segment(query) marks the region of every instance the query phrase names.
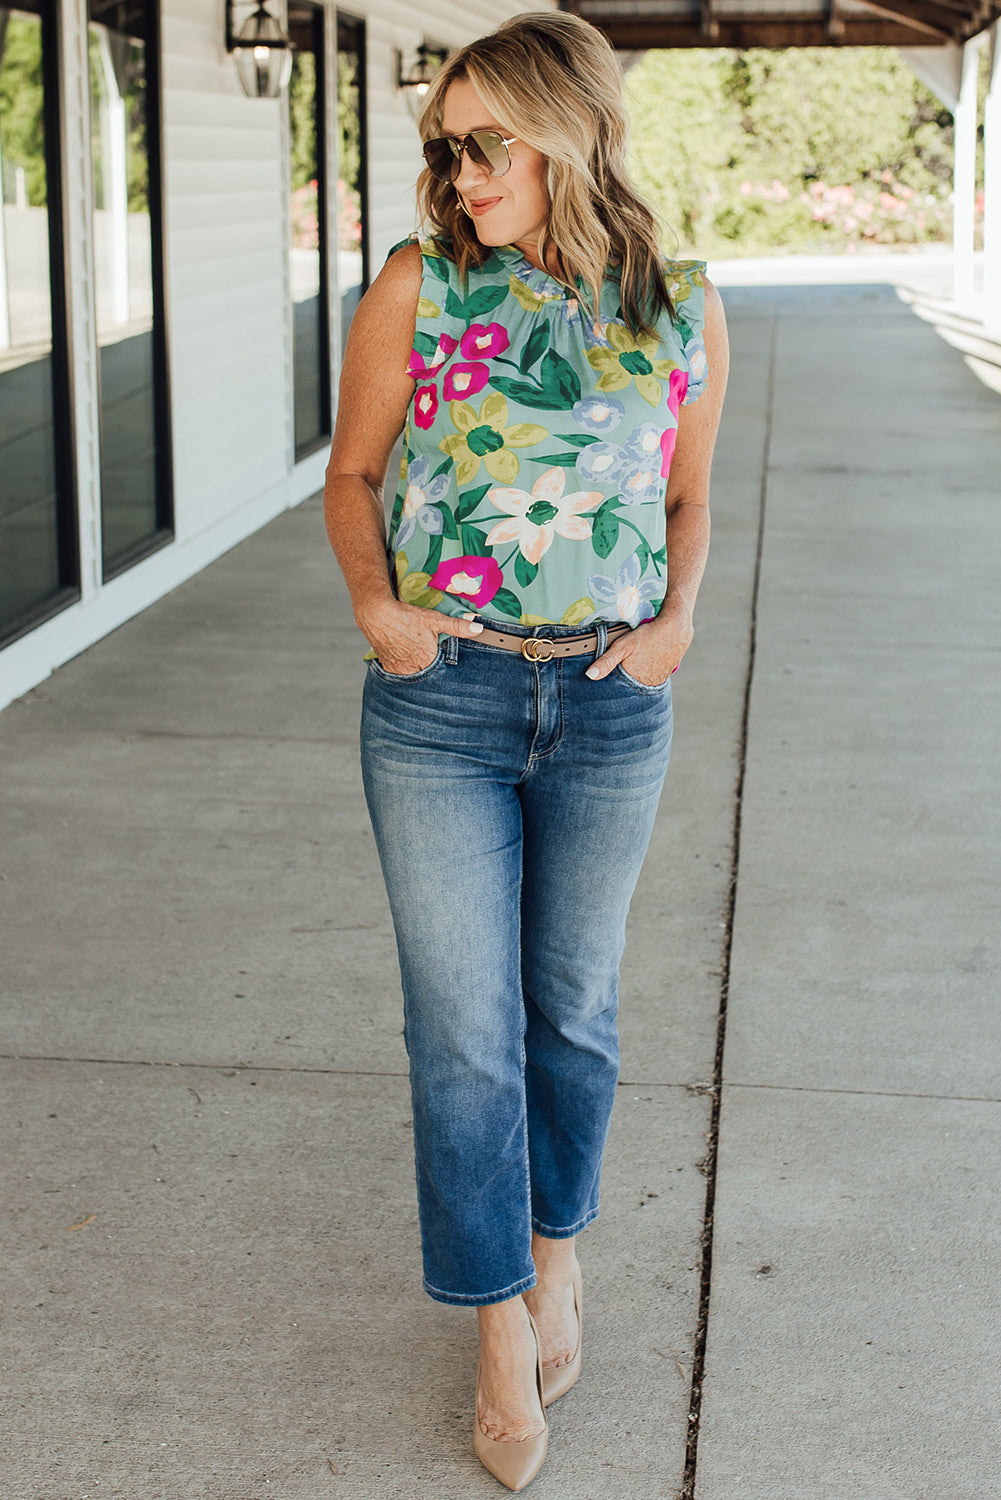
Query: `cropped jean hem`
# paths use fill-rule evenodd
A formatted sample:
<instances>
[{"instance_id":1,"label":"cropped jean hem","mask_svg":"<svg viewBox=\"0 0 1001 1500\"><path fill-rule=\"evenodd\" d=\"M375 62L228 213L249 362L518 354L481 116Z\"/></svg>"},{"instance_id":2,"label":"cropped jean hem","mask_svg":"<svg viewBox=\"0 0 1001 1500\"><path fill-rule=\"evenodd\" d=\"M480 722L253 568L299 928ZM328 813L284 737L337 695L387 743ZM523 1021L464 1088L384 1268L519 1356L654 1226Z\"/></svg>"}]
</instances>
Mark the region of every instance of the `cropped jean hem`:
<instances>
[{"instance_id":1,"label":"cropped jean hem","mask_svg":"<svg viewBox=\"0 0 1001 1500\"><path fill-rule=\"evenodd\" d=\"M562 1239L571 1238L577 1235L597 1218L600 1209L596 1206L573 1225L565 1228L558 1228L543 1224L533 1217L532 1222L532 1229L542 1237L554 1239Z\"/></svg>"},{"instance_id":2,"label":"cropped jean hem","mask_svg":"<svg viewBox=\"0 0 1001 1500\"><path fill-rule=\"evenodd\" d=\"M445 1292L431 1286L425 1278L423 1283L424 1289L434 1300L451 1305L474 1306L484 1306L507 1300L530 1289L536 1285L536 1276L532 1274L509 1287L498 1291L479 1294L464 1294Z\"/></svg>"}]
</instances>

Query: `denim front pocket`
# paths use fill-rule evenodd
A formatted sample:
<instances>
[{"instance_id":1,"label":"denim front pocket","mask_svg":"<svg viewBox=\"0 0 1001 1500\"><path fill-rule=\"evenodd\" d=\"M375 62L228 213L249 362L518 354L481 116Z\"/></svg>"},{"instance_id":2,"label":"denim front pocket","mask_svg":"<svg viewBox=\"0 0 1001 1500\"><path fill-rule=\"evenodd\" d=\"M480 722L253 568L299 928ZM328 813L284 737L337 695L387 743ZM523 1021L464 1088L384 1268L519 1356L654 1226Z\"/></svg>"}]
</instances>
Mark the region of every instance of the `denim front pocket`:
<instances>
[{"instance_id":1,"label":"denim front pocket","mask_svg":"<svg viewBox=\"0 0 1001 1500\"><path fill-rule=\"evenodd\" d=\"M427 677L441 665L444 660L444 650L440 642L435 656L427 666L413 673L393 673L386 670L376 658L371 659L369 665L374 674L386 682L395 683L406 683L419 681Z\"/></svg>"},{"instance_id":2,"label":"denim front pocket","mask_svg":"<svg viewBox=\"0 0 1001 1500\"><path fill-rule=\"evenodd\" d=\"M612 675L616 675L633 690L648 695L658 695L663 693L670 685L672 673L662 684L648 684L637 679L627 672L621 664L617 664Z\"/></svg>"}]
</instances>

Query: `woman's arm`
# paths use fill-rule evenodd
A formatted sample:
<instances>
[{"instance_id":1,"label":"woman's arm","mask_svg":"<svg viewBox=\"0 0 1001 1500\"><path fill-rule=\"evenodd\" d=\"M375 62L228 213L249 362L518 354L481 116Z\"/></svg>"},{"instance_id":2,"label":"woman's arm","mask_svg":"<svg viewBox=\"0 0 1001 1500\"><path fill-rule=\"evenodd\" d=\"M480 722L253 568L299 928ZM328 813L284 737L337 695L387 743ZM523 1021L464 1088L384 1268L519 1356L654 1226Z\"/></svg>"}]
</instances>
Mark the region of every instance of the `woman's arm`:
<instances>
[{"instance_id":1,"label":"woman's arm","mask_svg":"<svg viewBox=\"0 0 1001 1500\"><path fill-rule=\"evenodd\" d=\"M387 671L404 674L419 671L433 660L441 632L469 637L483 628L440 612L403 603L394 596L389 576L383 490L392 449L405 423L415 384L406 371L412 349L421 279L421 252L417 245L407 245L391 257L359 305L351 324L340 380L338 415L324 491L324 511L327 533L350 592L356 622Z\"/></svg>"},{"instance_id":2,"label":"woman's arm","mask_svg":"<svg viewBox=\"0 0 1001 1500\"><path fill-rule=\"evenodd\" d=\"M588 671L589 677L602 678L622 662L630 674L647 683L663 683L678 665L693 639L693 612L708 553L710 529L709 508L710 471L729 370L729 350L725 316L719 292L707 278L705 282L705 318L704 337L709 375L707 388L694 403L680 408L677 437L666 493L667 522L666 533L668 590L658 617L619 637Z\"/></svg>"}]
</instances>

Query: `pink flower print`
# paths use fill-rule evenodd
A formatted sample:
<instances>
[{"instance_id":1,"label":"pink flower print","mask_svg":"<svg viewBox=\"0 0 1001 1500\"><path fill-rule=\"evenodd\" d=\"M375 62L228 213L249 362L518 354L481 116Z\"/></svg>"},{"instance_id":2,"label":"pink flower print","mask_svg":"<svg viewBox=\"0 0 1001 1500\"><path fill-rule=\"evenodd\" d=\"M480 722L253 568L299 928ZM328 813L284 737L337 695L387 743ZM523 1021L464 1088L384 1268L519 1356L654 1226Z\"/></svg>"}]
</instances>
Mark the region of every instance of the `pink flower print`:
<instances>
[{"instance_id":1,"label":"pink flower print","mask_svg":"<svg viewBox=\"0 0 1001 1500\"><path fill-rule=\"evenodd\" d=\"M661 464L661 477L667 477L669 473L674 451L676 444L677 428L670 428L663 432L660 442L662 459Z\"/></svg>"},{"instance_id":2,"label":"pink flower print","mask_svg":"<svg viewBox=\"0 0 1001 1500\"><path fill-rule=\"evenodd\" d=\"M416 350L412 350L406 372L416 380L436 378L439 368L458 346L457 341L446 334L439 337L438 346L429 364L425 363L424 358Z\"/></svg>"},{"instance_id":3,"label":"pink flower print","mask_svg":"<svg viewBox=\"0 0 1001 1500\"><path fill-rule=\"evenodd\" d=\"M481 391L486 384L489 376L488 366L481 363L458 363L451 366L445 373L443 383L443 393L446 401L462 400Z\"/></svg>"},{"instance_id":4,"label":"pink flower print","mask_svg":"<svg viewBox=\"0 0 1001 1500\"><path fill-rule=\"evenodd\" d=\"M488 603L500 589L503 577L501 569L496 560L490 557L464 555L440 564L429 581L429 587L460 596L468 600L474 607L479 608Z\"/></svg>"},{"instance_id":5,"label":"pink flower print","mask_svg":"<svg viewBox=\"0 0 1001 1500\"><path fill-rule=\"evenodd\" d=\"M415 421L417 426L423 429L428 429L433 425L439 403L436 389L433 385L419 387L415 393L414 402Z\"/></svg>"},{"instance_id":6,"label":"pink flower print","mask_svg":"<svg viewBox=\"0 0 1001 1500\"><path fill-rule=\"evenodd\" d=\"M502 353L509 347L510 340L506 328L494 322L487 326L473 322L461 337L460 349L464 359L475 361L493 358Z\"/></svg>"},{"instance_id":7,"label":"pink flower print","mask_svg":"<svg viewBox=\"0 0 1001 1500\"><path fill-rule=\"evenodd\" d=\"M688 388L689 378L688 372L680 369L671 370L669 378L669 386L667 404L672 413L677 417Z\"/></svg>"},{"instance_id":8,"label":"pink flower print","mask_svg":"<svg viewBox=\"0 0 1001 1500\"><path fill-rule=\"evenodd\" d=\"M443 363L458 347L457 341L447 335L441 335L435 353L428 365L416 349L412 351L406 372L415 380L435 380ZM418 427L426 430L432 426L439 406L437 391L433 385L419 387L415 393L414 402L415 421Z\"/></svg>"}]
</instances>

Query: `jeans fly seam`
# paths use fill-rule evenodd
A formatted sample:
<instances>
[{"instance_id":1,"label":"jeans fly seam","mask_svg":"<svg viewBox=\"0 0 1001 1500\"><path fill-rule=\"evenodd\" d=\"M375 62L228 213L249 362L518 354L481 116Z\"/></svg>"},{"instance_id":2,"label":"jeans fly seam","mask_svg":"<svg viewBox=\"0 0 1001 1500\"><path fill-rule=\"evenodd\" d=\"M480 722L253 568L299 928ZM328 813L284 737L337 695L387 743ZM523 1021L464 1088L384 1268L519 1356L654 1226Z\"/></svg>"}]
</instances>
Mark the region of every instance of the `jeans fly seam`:
<instances>
[{"instance_id":1,"label":"jeans fly seam","mask_svg":"<svg viewBox=\"0 0 1001 1500\"><path fill-rule=\"evenodd\" d=\"M533 769L541 760L554 754L562 743L564 731L563 686L563 662L558 660L553 664L556 672L555 684L557 700L557 724L548 744L540 752L535 749L542 726L542 684L541 671L536 666L536 729L529 755L528 770Z\"/></svg>"},{"instance_id":2,"label":"jeans fly seam","mask_svg":"<svg viewBox=\"0 0 1001 1500\"><path fill-rule=\"evenodd\" d=\"M533 663L533 700L534 722L533 732L525 767L525 775L533 769L536 761L535 748L541 731L542 711L541 671L538 663Z\"/></svg>"}]
</instances>

